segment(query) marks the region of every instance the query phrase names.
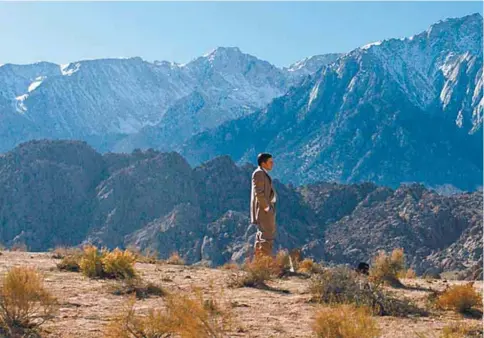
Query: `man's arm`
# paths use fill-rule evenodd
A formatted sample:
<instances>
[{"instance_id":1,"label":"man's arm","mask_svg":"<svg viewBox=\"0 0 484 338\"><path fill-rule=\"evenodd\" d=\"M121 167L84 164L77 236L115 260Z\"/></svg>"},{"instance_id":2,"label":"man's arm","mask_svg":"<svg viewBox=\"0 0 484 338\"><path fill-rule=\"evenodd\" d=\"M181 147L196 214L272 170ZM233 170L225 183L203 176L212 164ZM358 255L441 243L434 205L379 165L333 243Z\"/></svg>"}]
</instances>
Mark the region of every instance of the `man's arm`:
<instances>
[{"instance_id":1,"label":"man's arm","mask_svg":"<svg viewBox=\"0 0 484 338\"><path fill-rule=\"evenodd\" d=\"M271 208L266 200L264 193L264 181L265 179L263 171L259 171L255 173L254 174L252 178L252 182L255 191L256 197L263 210L267 211Z\"/></svg>"}]
</instances>

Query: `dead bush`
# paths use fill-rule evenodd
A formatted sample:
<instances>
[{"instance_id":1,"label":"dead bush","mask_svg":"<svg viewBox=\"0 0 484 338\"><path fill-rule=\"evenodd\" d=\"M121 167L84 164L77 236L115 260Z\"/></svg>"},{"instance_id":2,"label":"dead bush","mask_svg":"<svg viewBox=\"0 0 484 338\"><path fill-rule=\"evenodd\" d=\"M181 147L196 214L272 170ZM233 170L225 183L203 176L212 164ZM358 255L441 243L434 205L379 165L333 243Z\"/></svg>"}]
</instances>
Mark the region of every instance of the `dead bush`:
<instances>
[{"instance_id":1,"label":"dead bush","mask_svg":"<svg viewBox=\"0 0 484 338\"><path fill-rule=\"evenodd\" d=\"M402 286L401 282L399 281L398 276L404 271L405 265L405 259L403 249L394 249L392 253L388 256L384 251L380 251L374 259L373 263L370 268L370 277L374 283L384 283L388 284L392 286Z\"/></svg>"},{"instance_id":2,"label":"dead bush","mask_svg":"<svg viewBox=\"0 0 484 338\"><path fill-rule=\"evenodd\" d=\"M404 278L409 279L413 279L417 278L417 274L416 274L415 270L414 270L410 268L405 272Z\"/></svg>"},{"instance_id":3,"label":"dead bush","mask_svg":"<svg viewBox=\"0 0 484 338\"><path fill-rule=\"evenodd\" d=\"M103 336L107 338L157 338L174 337L173 328L173 323L169 321L169 318L165 312L161 310L156 310L150 309L147 315L143 316L136 313L134 307L136 300L134 296L128 303L123 312L116 316L107 326Z\"/></svg>"},{"instance_id":4,"label":"dead bush","mask_svg":"<svg viewBox=\"0 0 484 338\"><path fill-rule=\"evenodd\" d=\"M57 264L57 268L62 271L80 272L80 261L82 257L82 256L67 255L62 258L61 262Z\"/></svg>"},{"instance_id":5,"label":"dead bush","mask_svg":"<svg viewBox=\"0 0 484 338\"><path fill-rule=\"evenodd\" d=\"M279 276L281 276L285 273L290 271L291 269L291 258L289 254L286 250L279 250L276 255L273 263L273 267L270 269L272 270L274 275ZM298 264L295 261L294 264Z\"/></svg>"},{"instance_id":6,"label":"dead bush","mask_svg":"<svg viewBox=\"0 0 484 338\"><path fill-rule=\"evenodd\" d=\"M320 273L324 270L320 264L314 262L312 259L307 258L303 260L303 261L299 263L298 270L296 270L300 273L314 274L315 273Z\"/></svg>"},{"instance_id":7,"label":"dead bush","mask_svg":"<svg viewBox=\"0 0 484 338\"><path fill-rule=\"evenodd\" d=\"M76 257L80 257L82 255L82 251L80 248L66 247L60 246L55 248L52 252L52 258L57 259L63 259L70 256Z\"/></svg>"},{"instance_id":8,"label":"dead bush","mask_svg":"<svg viewBox=\"0 0 484 338\"><path fill-rule=\"evenodd\" d=\"M309 290L312 295L312 301L320 303L335 304L354 304L357 306L365 306L373 310L373 314L384 315L399 316L403 317L411 314L416 315L426 315L426 312L422 310L406 299L398 299L389 293L384 291L378 284L373 284L364 276L359 274L354 271L347 268L342 267L340 268L326 269L321 273L313 276L311 281Z\"/></svg>"},{"instance_id":9,"label":"dead bush","mask_svg":"<svg viewBox=\"0 0 484 338\"><path fill-rule=\"evenodd\" d=\"M228 262L221 266L220 268L224 270L229 270L236 271L240 270L240 266L236 263L234 262Z\"/></svg>"},{"instance_id":10,"label":"dead bush","mask_svg":"<svg viewBox=\"0 0 484 338\"><path fill-rule=\"evenodd\" d=\"M185 261L179 256L178 252L173 252L170 256L165 262L165 263L173 265L185 265Z\"/></svg>"},{"instance_id":11,"label":"dead bush","mask_svg":"<svg viewBox=\"0 0 484 338\"><path fill-rule=\"evenodd\" d=\"M454 285L447 289L441 294L437 298L436 305L440 308L446 310L452 310L459 313L466 313L472 310L473 308L482 307L482 297L475 289L471 283L463 285Z\"/></svg>"},{"instance_id":12,"label":"dead bush","mask_svg":"<svg viewBox=\"0 0 484 338\"><path fill-rule=\"evenodd\" d=\"M317 337L324 338L374 338L379 336L380 331L375 320L371 316L371 312L366 308L346 304L344 305L340 305L322 308L317 311L313 325L313 331Z\"/></svg>"},{"instance_id":13,"label":"dead bush","mask_svg":"<svg viewBox=\"0 0 484 338\"><path fill-rule=\"evenodd\" d=\"M142 251L141 251L137 248L133 246L130 246L126 249L133 253L136 258L136 261L140 263L153 264L159 263L158 252L150 248L147 248Z\"/></svg>"},{"instance_id":14,"label":"dead bush","mask_svg":"<svg viewBox=\"0 0 484 338\"><path fill-rule=\"evenodd\" d=\"M26 252L28 251L28 247L27 246L25 243L17 243L12 246L11 245L10 251L15 252Z\"/></svg>"},{"instance_id":15,"label":"dead bush","mask_svg":"<svg viewBox=\"0 0 484 338\"><path fill-rule=\"evenodd\" d=\"M36 270L32 268L22 267L14 267L2 279L0 289L0 332L3 331L8 337L22 336L35 333L37 329L47 321L52 319L57 309L57 303L54 297L44 288L42 275Z\"/></svg>"},{"instance_id":16,"label":"dead bush","mask_svg":"<svg viewBox=\"0 0 484 338\"><path fill-rule=\"evenodd\" d=\"M478 325L473 325L463 322L457 322L444 327L441 334L440 338L482 338L483 332L482 326Z\"/></svg>"},{"instance_id":17,"label":"dead bush","mask_svg":"<svg viewBox=\"0 0 484 338\"><path fill-rule=\"evenodd\" d=\"M230 305L225 304L223 300L218 297L223 293L217 293L204 297L200 289L196 289L191 295L174 295L168 297L167 306L167 311L170 319L174 324L174 331L182 337L204 337L209 338L227 337L227 333L231 328L233 324L233 317Z\"/></svg>"},{"instance_id":18,"label":"dead bush","mask_svg":"<svg viewBox=\"0 0 484 338\"><path fill-rule=\"evenodd\" d=\"M246 262L243 266L243 273L235 275L229 286L236 287L252 287L265 288L266 286L265 282L271 279L276 275L280 274L280 267L279 263L269 256L262 256L252 261Z\"/></svg>"},{"instance_id":19,"label":"dead bush","mask_svg":"<svg viewBox=\"0 0 484 338\"><path fill-rule=\"evenodd\" d=\"M131 278L119 282L111 287L111 293L115 295L135 295L137 299L143 299L147 298L151 296L156 296L160 297L166 295L165 291L162 287L151 282L146 282L138 278Z\"/></svg>"},{"instance_id":20,"label":"dead bush","mask_svg":"<svg viewBox=\"0 0 484 338\"><path fill-rule=\"evenodd\" d=\"M156 337L175 337L190 338L194 337L207 338L213 338L226 337L228 332L232 326L232 314L230 308L221 303L215 296L204 298L200 290L196 290L191 294L178 294L168 295L166 299L166 310L150 310L148 315L144 316L137 314L134 309L134 298L130 303L128 309L114 319L112 323L108 326L105 333L105 337L135 338Z\"/></svg>"}]
</instances>

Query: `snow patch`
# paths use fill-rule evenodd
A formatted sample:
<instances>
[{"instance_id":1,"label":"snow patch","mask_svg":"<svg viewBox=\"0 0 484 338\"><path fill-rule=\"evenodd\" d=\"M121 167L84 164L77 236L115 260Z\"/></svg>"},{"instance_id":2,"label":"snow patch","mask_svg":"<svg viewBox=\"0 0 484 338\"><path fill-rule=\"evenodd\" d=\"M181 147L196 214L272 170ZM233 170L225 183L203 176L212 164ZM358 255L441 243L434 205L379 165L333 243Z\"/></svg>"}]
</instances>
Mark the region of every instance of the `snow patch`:
<instances>
[{"instance_id":1,"label":"snow patch","mask_svg":"<svg viewBox=\"0 0 484 338\"><path fill-rule=\"evenodd\" d=\"M287 70L290 72L294 72L299 70L303 68L305 64L310 58L305 58L297 62L290 66Z\"/></svg>"},{"instance_id":2,"label":"snow patch","mask_svg":"<svg viewBox=\"0 0 484 338\"><path fill-rule=\"evenodd\" d=\"M79 69L81 65L80 63L73 64L69 63L70 64L66 64L60 65L60 68L62 75L66 76L70 76L79 70Z\"/></svg>"},{"instance_id":3,"label":"snow patch","mask_svg":"<svg viewBox=\"0 0 484 338\"><path fill-rule=\"evenodd\" d=\"M36 80L29 85L28 90L29 93L35 90L43 81L46 77L40 76L36 78Z\"/></svg>"},{"instance_id":4,"label":"snow patch","mask_svg":"<svg viewBox=\"0 0 484 338\"><path fill-rule=\"evenodd\" d=\"M456 120L456 125L460 128L462 128L463 122L463 114L461 109L458 113Z\"/></svg>"},{"instance_id":5,"label":"snow patch","mask_svg":"<svg viewBox=\"0 0 484 338\"><path fill-rule=\"evenodd\" d=\"M25 100L27 99L29 95L27 94L23 94L23 95L16 97L16 109L17 113L24 114L27 110L27 108L25 104Z\"/></svg>"},{"instance_id":6,"label":"snow patch","mask_svg":"<svg viewBox=\"0 0 484 338\"><path fill-rule=\"evenodd\" d=\"M311 107L312 102L316 99L318 95L320 82L318 82L312 89L310 95L310 97L308 103L308 111Z\"/></svg>"},{"instance_id":7,"label":"snow patch","mask_svg":"<svg viewBox=\"0 0 484 338\"><path fill-rule=\"evenodd\" d=\"M383 41L375 41L377 42L373 42L365 45L361 47L360 48L360 49L364 49L364 50L368 49L373 46L377 46L381 45Z\"/></svg>"}]
</instances>

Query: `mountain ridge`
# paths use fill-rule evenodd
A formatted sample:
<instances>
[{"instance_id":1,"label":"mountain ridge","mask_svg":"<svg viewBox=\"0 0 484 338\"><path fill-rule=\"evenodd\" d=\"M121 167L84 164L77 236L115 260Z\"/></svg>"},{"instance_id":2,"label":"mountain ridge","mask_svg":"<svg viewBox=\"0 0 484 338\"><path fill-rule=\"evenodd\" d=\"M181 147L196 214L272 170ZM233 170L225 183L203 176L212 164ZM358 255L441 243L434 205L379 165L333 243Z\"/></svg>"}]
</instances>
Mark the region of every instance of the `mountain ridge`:
<instances>
[{"instance_id":1,"label":"mountain ridge","mask_svg":"<svg viewBox=\"0 0 484 338\"><path fill-rule=\"evenodd\" d=\"M175 152L165 153L152 150L123 154L113 153L99 154L85 142L40 140L25 143L0 156L0 242L8 247L25 244L31 251L42 251L59 246L72 246L90 243L111 248L135 246L142 250L148 248L158 251L161 257L167 257L175 250L189 263L202 262L216 266L232 260L243 261L250 253L256 230L249 222L250 177L255 167L250 164L239 166L227 156L216 158L192 168L183 157ZM463 274L471 273L482 261L482 193L463 193L445 197L418 184L402 185L396 189L365 183L348 185L324 182L296 187L274 180L278 196L278 232L275 246L287 249L302 248L304 255L333 264L354 264L361 260L368 261L380 249L390 251L397 247L404 248L410 266L420 273L428 271L459 271Z\"/></svg>"},{"instance_id":2,"label":"mountain ridge","mask_svg":"<svg viewBox=\"0 0 484 338\"><path fill-rule=\"evenodd\" d=\"M482 16L475 15L441 22L411 39L395 39L365 48L358 48L324 67L297 87L290 89L285 95L275 99L266 107L248 116L223 123L217 128L200 133L189 140L180 151L194 165L219 155L227 154L241 164L261 151L269 151L275 155L279 164L274 174L285 182L299 184L322 180L333 180L344 183L370 181L395 187L402 182L422 182L433 188L450 184L461 190L475 190L482 186L482 115L483 109L482 54L471 54L478 50L482 51ZM459 24L466 31L472 30L474 39L468 51L455 43L462 33L444 30L437 34L428 34Z\"/></svg>"}]
</instances>

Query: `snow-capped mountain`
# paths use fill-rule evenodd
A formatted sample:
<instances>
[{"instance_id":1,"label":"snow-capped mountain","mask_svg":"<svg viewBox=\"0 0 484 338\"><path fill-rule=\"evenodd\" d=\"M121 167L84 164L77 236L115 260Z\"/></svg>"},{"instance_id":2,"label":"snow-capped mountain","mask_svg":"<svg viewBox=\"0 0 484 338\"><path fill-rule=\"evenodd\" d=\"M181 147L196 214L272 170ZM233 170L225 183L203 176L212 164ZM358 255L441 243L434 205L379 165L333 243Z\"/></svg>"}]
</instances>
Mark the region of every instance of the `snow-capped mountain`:
<instances>
[{"instance_id":1,"label":"snow-capped mountain","mask_svg":"<svg viewBox=\"0 0 484 338\"><path fill-rule=\"evenodd\" d=\"M317 55L308 57L297 62L284 69L296 75L303 76L312 75L317 71L323 66L334 62L344 54L338 53L329 53L331 54Z\"/></svg>"},{"instance_id":2,"label":"snow-capped mountain","mask_svg":"<svg viewBox=\"0 0 484 338\"><path fill-rule=\"evenodd\" d=\"M87 140L100 150L116 149L129 151L137 146L150 148L153 144L136 143L136 139L143 139L146 131L158 126L160 138L155 144L163 143L163 139L170 139L170 134L166 135L162 132L167 128L174 131L176 135L187 135L217 126L224 121L243 116L267 105L273 98L284 94L290 86L297 83L298 78L286 70L280 69L253 56L243 53L237 48L218 48L211 52L184 65L164 61L148 62L138 58L89 60L60 65L45 62L22 66L8 64L0 66L0 97L1 117L4 122L0 127L0 149L5 150L15 146L18 142L40 137L79 139ZM204 104L202 109L190 109L191 105L197 106L197 95L204 96ZM124 138L142 131L140 136ZM17 131L12 139L12 129Z\"/></svg>"},{"instance_id":3,"label":"snow-capped mountain","mask_svg":"<svg viewBox=\"0 0 484 338\"><path fill-rule=\"evenodd\" d=\"M450 184L460 189L470 190L482 185L482 115L483 111L482 64L482 16L477 14L460 18L447 20L434 24L426 31L407 39L392 39L367 45L340 57L304 82L257 113L226 123L215 129L200 134L189 141L182 151L194 164L221 154L229 154L239 162L252 161L258 152L269 151L275 154L277 166L275 174L286 182L301 183L325 180L345 182L371 181L395 187L402 182L419 181L435 187Z\"/></svg>"}]
</instances>

